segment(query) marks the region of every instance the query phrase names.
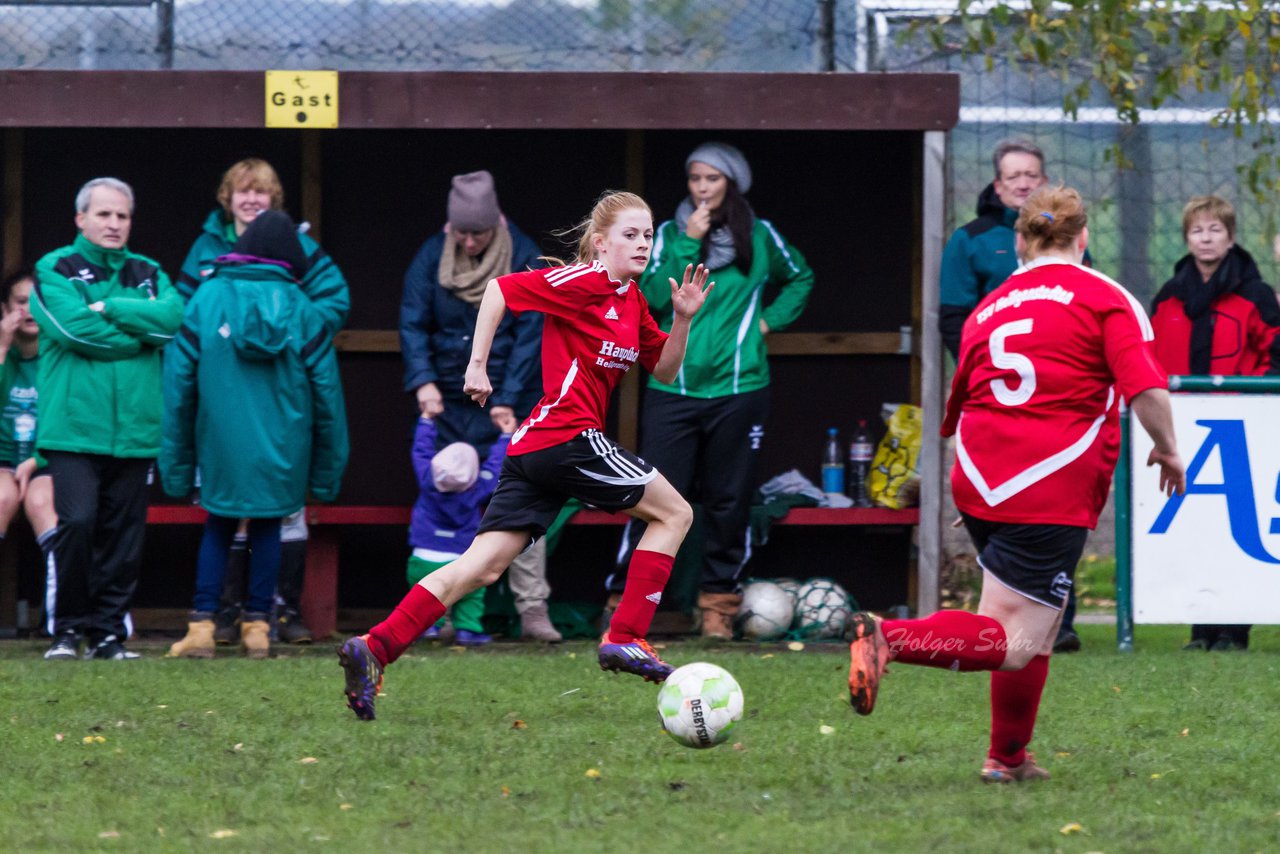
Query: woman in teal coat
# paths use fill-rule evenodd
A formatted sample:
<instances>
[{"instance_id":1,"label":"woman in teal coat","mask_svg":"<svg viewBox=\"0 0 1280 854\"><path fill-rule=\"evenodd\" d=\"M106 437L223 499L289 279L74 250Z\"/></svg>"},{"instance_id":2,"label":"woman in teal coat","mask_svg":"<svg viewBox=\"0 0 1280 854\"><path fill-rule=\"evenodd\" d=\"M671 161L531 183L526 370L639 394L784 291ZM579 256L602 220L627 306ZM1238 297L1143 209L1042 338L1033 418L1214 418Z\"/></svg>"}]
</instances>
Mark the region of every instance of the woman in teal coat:
<instances>
[{"instance_id":1,"label":"woman in teal coat","mask_svg":"<svg viewBox=\"0 0 1280 854\"><path fill-rule=\"evenodd\" d=\"M337 362L324 321L298 286L308 263L289 217L279 210L260 213L187 305L182 327L165 354L163 435L159 464L164 490L173 496L190 494L197 466L202 477L200 502L210 513L198 558L196 594L187 636L172 647L169 655L202 658L213 656L213 616L221 594L230 546L240 518L249 518L250 579L240 640L250 657L264 657L268 651L268 614L280 564L279 519L300 509L309 494L322 501L335 499L348 455L347 430Z\"/></svg>"}]
</instances>

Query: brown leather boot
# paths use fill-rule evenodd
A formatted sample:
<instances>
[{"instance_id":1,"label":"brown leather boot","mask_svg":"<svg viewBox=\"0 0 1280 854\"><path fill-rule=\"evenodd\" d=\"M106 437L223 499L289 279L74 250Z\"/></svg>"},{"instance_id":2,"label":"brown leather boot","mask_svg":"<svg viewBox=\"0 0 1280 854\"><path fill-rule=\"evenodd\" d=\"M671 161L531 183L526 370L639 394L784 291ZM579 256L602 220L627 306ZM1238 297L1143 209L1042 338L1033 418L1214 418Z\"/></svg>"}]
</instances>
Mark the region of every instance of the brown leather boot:
<instances>
[{"instance_id":1,"label":"brown leather boot","mask_svg":"<svg viewBox=\"0 0 1280 854\"><path fill-rule=\"evenodd\" d=\"M270 627L265 613L243 613L241 628L241 644L247 657L251 659L263 659L269 656L270 644L269 635Z\"/></svg>"},{"instance_id":2,"label":"brown leather boot","mask_svg":"<svg viewBox=\"0 0 1280 854\"><path fill-rule=\"evenodd\" d=\"M521 614L521 639L551 643L560 643L563 639L550 620L546 603L544 602L531 606Z\"/></svg>"},{"instance_id":3,"label":"brown leather boot","mask_svg":"<svg viewBox=\"0 0 1280 854\"><path fill-rule=\"evenodd\" d=\"M166 654L166 657L176 657L200 659L211 659L215 656L214 627L213 613L203 612L192 612L189 618L187 634L184 638L174 643Z\"/></svg>"},{"instance_id":4,"label":"brown leather boot","mask_svg":"<svg viewBox=\"0 0 1280 854\"><path fill-rule=\"evenodd\" d=\"M733 638L733 623L741 604L742 598L740 594L732 593L718 593L700 592L697 603L702 615L701 633L703 637L728 640Z\"/></svg>"}]
</instances>

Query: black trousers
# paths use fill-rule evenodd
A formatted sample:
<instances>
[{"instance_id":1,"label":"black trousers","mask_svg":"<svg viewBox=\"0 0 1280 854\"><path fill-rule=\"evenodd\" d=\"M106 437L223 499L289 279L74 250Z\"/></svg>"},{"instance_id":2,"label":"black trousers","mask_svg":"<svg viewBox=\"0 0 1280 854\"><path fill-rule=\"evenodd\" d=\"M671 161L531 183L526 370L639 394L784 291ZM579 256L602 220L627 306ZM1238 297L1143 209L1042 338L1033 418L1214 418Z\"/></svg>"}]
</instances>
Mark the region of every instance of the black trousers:
<instances>
[{"instance_id":1,"label":"black trousers","mask_svg":"<svg viewBox=\"0 0 1280 854\"><path fill-rule=\"evenodd\" d=\"M757 391L708 399L701 399L646 389L641 424L639 456L654 466L689 502L703 505L704 561L699 589L709 593L736 593L742 568L750 555L749 524L756 465L764 440L764 427L769 405L769 389ZM632 518L625 528L617 569L605 585L612 591L621 591L625 585L627 564L647 525Z\"/></svg>"},{"instance_id":2,"label":"black trousers","mask_svg":"<svg viewBox=\"0 0 1280 854\"><path fill-rule=\"evenodd\" d=\"M55 634L74 633L86 636L91 645L112 634L122 641L128 636L123 619L133 599L140 571L148 502L147 479L150 460L46 450L49 471L54 481L55 508L59 521L54 550L57 588L55 614Z\"/></svg>"}]
</instances>

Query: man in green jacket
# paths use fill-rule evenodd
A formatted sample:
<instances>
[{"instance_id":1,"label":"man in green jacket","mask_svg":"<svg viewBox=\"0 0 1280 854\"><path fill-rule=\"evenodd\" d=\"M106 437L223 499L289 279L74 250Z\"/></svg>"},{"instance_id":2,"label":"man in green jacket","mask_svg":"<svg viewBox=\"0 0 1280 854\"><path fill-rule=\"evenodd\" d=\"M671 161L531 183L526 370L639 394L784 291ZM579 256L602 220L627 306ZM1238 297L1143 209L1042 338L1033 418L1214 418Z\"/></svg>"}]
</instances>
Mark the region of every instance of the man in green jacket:
<instances>
[{"instance_id":1,"label":"man in green jacket","mask_svg":"<svg viewBox=\"0 0 1280 854\"><path fill-rule=\"evenodd\" d=\"M155 261L127 250L135 200L130 185L112 177L89 180L77 194L75 222L80 233L73 244L49 253L37 263L31 311L40 329L42 342L39 378L42 419L36 445L52 473L59 528L53 547L57 585L54 641L44 658L52 660L77 658L81 641L86 642L85 658L120 660L138 657L122 645L128 634L124 621L138 580L146 522L148 469L159 451L161 406L161 351L182 322L182 303L171 282Z\"/></svg>"}]
</instances>

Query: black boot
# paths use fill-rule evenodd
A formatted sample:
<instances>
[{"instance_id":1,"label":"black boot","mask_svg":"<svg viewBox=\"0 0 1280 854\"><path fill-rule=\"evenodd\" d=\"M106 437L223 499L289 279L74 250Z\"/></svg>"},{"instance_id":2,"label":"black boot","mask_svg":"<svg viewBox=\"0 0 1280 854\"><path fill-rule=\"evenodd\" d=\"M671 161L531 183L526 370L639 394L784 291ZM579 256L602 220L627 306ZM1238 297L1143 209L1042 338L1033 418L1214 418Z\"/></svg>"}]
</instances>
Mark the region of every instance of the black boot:
<instances>
[{"instance_id":1,"label":"black boot","mask_svg":"<svg viewBox=\"0 0 1280 854\"><path fill-rule=\"evenodd\" d=\"M295 644L305 644L313 642L313 635L302 619L300 613L300 601L304 576L307 540L281 542L281 564L277 582L277 591L284 604L278 608L273 628L280 642Z\"/></svg>"}]
</instances>

